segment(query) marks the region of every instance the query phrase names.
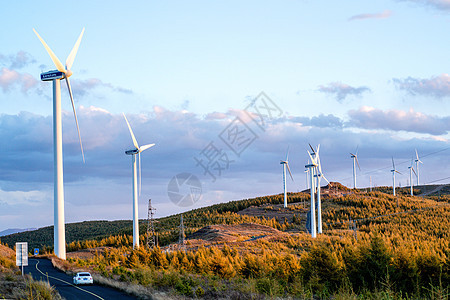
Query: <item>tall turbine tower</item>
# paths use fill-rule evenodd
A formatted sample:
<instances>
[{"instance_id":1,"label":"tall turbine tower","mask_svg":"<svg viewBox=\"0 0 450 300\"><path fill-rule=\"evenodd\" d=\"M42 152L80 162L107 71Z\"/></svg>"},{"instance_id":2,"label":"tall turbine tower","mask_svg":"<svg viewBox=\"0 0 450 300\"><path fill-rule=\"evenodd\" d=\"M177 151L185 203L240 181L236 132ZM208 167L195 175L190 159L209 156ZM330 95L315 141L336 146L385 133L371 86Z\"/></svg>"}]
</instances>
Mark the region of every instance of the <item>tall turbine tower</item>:
<instances>
[{"instance_id":1,"label":"tall turbine tower","mask_svg":"<svg viewBox=\"0 0 450 300\"><path fill-rule=\"evenodd\" d=\"M133 248L138 249L139 247L139 234L138 211L138 197L137 178L136 159L136 155L138 155L139 165L139 192L141 188L141 164L140 153L156 144L150 144L139 147L139 146L129 123L124 113L123 115L129 130L135 148L130 150L125 151L125 154L132 156L132 175L133 173L132 182L133 204Z\"/></svg>"},{"instance_id":2,"label":"tall turbine tower","mask_svg":"<svg viewBox=\"0 0 450 300\"><path fill-rule=\"evenodd\" d=\"M411 159L411 164L409 168L408 166L408 168L410 172L410 192L411 196L415 195L413 193L413 185L414 187L412 175L413 171L414 173L417 177L417 174L414 169L413 164L413 159Z\"/></svg>"},{"instance_id":3,"label":"tall turbine tower","mask_svg":"<svg viewBox=\"0 0 450 300\"><path fill-rule=\"evenodd\" d=\"M393 193L394 197L396 195L395 188L395 173L401 174L400 172L396 170L393 158L392 156L392 161L393 169L391 170L393 178Z\"/></svg>"},{"instance_id":4,"label":"tall turbine tower","mask_svg":"<svg viewBox=\"0 0 450 300\"><path fill-rule=\"evenodd\" d=\"M355 153L356 154L350 153L350 154L353 161L353 188L356 189L356 163L360 171L360 167L357 156L358 148L357 146Z\"/></svg>"},{"instance_id":5,"label":"tall turbine tower","mask_svg":"<svg viewBox=\"0 0 450 300\"><path fill-rule=\"evenodd\" d=\"M286 179L286 167L293 182L293 178L289 167L288 161L289 149L288 147L286 158L285 162L281 160L280 163L281 164L283 165L283 179L284 197L284 208L288 207L287 206L287 198Z\"/></svg>"},{"instance_id":6,"label":"tall turbine tower","mask_svg":"<svg viewBox=\"0 0 450 300\"><path fill-rule=\"evenodd\" d=\"M322 225L321 204L321 178L325 179L328 183L329 185L330 183L323 174L321 166L320 158L319 154L320 146L319 144L317 148L315 151L311 145L309 145L312 151L315 158L315 162L316 166L315 169L315 173L317 192L317 230L319 234L322 233Z\"/></svg>"},{"instance_id":7,"label":"tall turbine tower","mask_svg":"<svg viewBox=\"0 0 450 300\"><path fill-rule=\"evenodd\" d=\"M65 67L51 49L34 29L33 30L47 51L57 69L51 71L45 72L40 75L42 81L53 81L53 141L54 163L54 251L56 256L62 259L66 259L65 235L64 200L63 173L62 135L61 108L61 91L60 80L65 78L70 97L77 129L83 160L84 163L84 155L79 128L73 97L72 91L69 78L72 74L71 68L73 63L81 41L84 31L84 27L72 50L67 58Z\"/></svg>"},{"instance_id":8,"label":"tall turbine tower","mask_svg":"<svg viewBox=\"0 0 450 300\"><path fill-rule=\"evenodd\" d=\"M310 208L311 224L310 222L311 228L311 236L316 239L316 229L315 208L315 182L314 184L315 169L317 165L315 158L315 152L311 153L307 151L308 154L311 160L311 163L304 166L309 170L310 180L310 185L311 201Z\"/></svg>"},{"instance_id":9,"label":"tall turbine tower","mask_svg":"<svg viewBox=\"0 0 450 300\"><path fill-rule=\"evenodd\" d=\"M416 172L417 182L417 187L419 184L419 163L420 163L424 164L423 163L419 158L418 153L416 148L415 151L416 157L415 161L417 173Z\"/></svg>"}]
</instances>

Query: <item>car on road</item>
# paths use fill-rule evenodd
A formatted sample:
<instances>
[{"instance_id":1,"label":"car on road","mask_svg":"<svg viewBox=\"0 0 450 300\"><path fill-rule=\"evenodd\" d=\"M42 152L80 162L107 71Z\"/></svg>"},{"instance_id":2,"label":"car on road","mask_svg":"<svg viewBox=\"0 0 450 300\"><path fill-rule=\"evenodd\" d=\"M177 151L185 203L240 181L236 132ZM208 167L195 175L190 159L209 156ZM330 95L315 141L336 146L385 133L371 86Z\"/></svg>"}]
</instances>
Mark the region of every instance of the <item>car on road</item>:
<instances>
[{"instance_id":1,"label":"car on road","mask_svg":"<svg viewBox=\"0 0 450 300\"><path fill-rule=\"evenodd\" d=\"M82 284L93 284L93 279L90 273L88 272L78 272L73 278L73 282L75 285Z\"/></svg>"}]
</instances>

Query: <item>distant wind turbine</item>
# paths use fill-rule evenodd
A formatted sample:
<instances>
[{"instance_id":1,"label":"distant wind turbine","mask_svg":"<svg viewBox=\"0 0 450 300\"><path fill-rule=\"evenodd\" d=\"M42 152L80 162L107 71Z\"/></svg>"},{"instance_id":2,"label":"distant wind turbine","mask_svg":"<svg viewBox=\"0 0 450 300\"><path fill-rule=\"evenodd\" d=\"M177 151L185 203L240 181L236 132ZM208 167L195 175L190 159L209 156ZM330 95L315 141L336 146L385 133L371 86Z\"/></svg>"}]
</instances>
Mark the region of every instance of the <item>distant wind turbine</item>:
<instances>
[{"instance_id":1,"label":"distant wind turbine","mask_svg":"<svg viewBox=\"0 0 450 300\"><path fill-rule=\"evenodd\" d=\"M130 150L125 151L125 154L132 155L132 175L133 173L132 182L133 204L133 248L138 249L139 247L139 234L138 211L138 197L137 180L136 159L136 155L138 155L139 165L139 192L141 188L141 164L140 153L156 144L150 144L144 145L139 147L139 146L129 123L124 113L123 115L129 130L135 148Z\"/></svg>"},{"instance_id":2,"label":"distant wind turbine","mask_svg":"<svg viewBox=\"0 0 450 300\"><path fill-rule=\"evenodd\" d=\"M401 174L400 172L396 170L393 157L392 156L392 161L393 169L391 170L393 178L393 193L394 197L396 195L395 190L395 173Z\"/></svg>"},{"instance_id":3,"label":"distant wind turbine","mask_svg":"<svg viewBox=\"0 0 450 300\"><path fill-rule=\"evenodd\" d=\"M413 193L413 185L414 187L412 175L413 171L414 173L417 177L417 174L414 169L413 164L413 159L411 159L411 163L410 167L407 168L410 170L410 192L411 196L415 195Z\"/></svg>"},{"instance_id":4,"label":"distant wind turbine","mask_svg":"<svg viewBox=\"0 0 450 300\"><path fill-rule=\"evenodd\" d=\"M40 74L42 81L53 81L53 141L54 163L54 251L56 256L62 259L66 259L65 236L64 201L63 172L62 134L61 107L61 90L60 81L65 78L70 97L77 129L83 161L84 163L84 155L76 112L69 78L73 73L71 69L81 41L84 31L84 27L72 50L67 58L65 67L42 38L40 36L34 28L33 31L42 43L57 69Z\"/></svg>"},{"instance_id":5,"label":"distant wind turbine","mask_svg":"<svg viewBox=\"0 0 450 300\"><path fill-rule=\"evenodd\" d=\"M309 158L310 156L311 163L304 166L309 170L310 184L310 191L311 197L310 212L311 220L310 224L311 228L311 237L316 238L317 230L316 226L315 211L316 211L315 206L315 184L314 180L316 167L318 166L317 162L316 161L315 151L311 146L312 152L307 151Z\"/></svg>"},{"instance_id":6,"label":"distant wind turbine","mask_svg":"<svg viewBox=\"0 0 450 300\"><path fill-rule=\"evenodd\" d=\"M287 206L287 197L286 180L286 167L293 182L293 177L289 167L288 158L289 153L289 149L288 147L285 161L282 161L281 159L280 164L284 165L283 166L283 179L284 197L284 208L288 207Z\"/></svg>"},{"instance_id":7,"label":"distant wind turbine","mask_svg":"<svg viewBox=\"0 0 450 300\"><path fill-rule=\"evenodd\" d=\"M356 154L350 153L350 154L353 161L353 188L356 189L356 163L357 165L359 170L361 170L360 167L357 156L358 148L357 146L355 153Z\"/></svg>"},{"instance_id":8,"label":"distant wind turbine","mask_svg":"<svg viewBox=\"0 0 450 300\"><path fill-rule=\"evenodd\" d=\"M317 194L317 220L318 234L322 233L322 224L321 205L321 178L325 179L328 183L329 185L330 183L323 174L321 166L320 158L319 153L320 146L319 144L316 151L315 152L311 145L310 144L311 149L314 153L316 159L316 163L317 165L315 169L316 169L316 173L315 178L316 176Z\"/></svg>"},{"instance_id":9,"label":"distant wind turbine","mask_svg":"<svg viewBox=\"0 0 450 300\"><path fill-rule=\"evenodd\" d=\"M419 163L420 163L424 164L423 163L419 158L418 153L416 148L415 151L416 157L415 161L417 173L416 172L417 182L417 186L419 186Z\"/></svg>"}]
</instances>

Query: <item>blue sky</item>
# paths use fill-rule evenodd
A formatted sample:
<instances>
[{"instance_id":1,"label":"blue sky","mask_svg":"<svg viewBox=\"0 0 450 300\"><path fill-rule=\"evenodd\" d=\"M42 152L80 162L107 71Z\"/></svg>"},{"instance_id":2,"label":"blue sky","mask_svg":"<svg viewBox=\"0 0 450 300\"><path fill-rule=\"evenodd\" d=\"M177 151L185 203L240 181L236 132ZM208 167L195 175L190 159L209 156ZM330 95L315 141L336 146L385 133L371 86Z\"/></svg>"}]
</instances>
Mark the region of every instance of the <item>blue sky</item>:
<instances>
[{"instance_id":1,"label":"blue sky","mask_svg":"<svg viewBox=\"0 0 450 300\"><path fill-rule=\"evenodd\" d=\"M422 182L448 182L450 112L450 39L450 2L446 0L387 1L136 1L129 3L98 1L55 2L45 1L2 2L0 12L0 130L2 156L0 163L0 230L15 227L39 227L53 224L52 98L51 83L38 81L40 72L54 69L52 62L32 30L36 29L63 62L84 26L86 30L72 69L74 74L71 78L87 163L82 163L69 99L62 82L65 198L67 222L104 219L131 219L131 158L123 154L132 144L121 112L125 112L140 144L156 143L155 147L142 154L143 182L139 217L146 218L147 199L152 197L158 217L214 203L282 192L281 167L279 163L290 145L290 162L295 182L288 182L288 191L305 189L304 168L308 143L321 145L321 159L327 178L351 186L351 153L358 145L361 170L358 174L358 186L368 186L370 175L375 185L391 185L390 160L393 155L401 172L396 181L406 186L409 161L416 147L424 162L420 170ZM276 118L269 119L263 131L251 121L247 124L256 138L239 156L229 150L220 138L220 134L238 117L245 119L244 108L263 91L281 109ZM167 186L172 176L183 172L195 174L203 184L202 198L191 207L178 207L167 196ZM214 182L194 161L212 141L233 160Z\"/></svg>"}]
</instances>

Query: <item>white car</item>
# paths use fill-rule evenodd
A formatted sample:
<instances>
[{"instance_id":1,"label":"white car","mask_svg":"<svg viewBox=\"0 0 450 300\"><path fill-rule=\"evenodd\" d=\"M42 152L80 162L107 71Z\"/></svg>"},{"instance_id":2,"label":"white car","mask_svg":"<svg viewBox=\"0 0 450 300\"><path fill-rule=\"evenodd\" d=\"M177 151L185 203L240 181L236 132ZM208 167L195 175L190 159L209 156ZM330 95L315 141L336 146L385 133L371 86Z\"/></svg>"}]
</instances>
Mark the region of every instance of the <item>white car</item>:
<instances>
[{"instance_id":1,"label":"white car","mask_svg":"<svg viewBox=\"0 0 450 300\"><path fill-rule=\"evenodd\" d=\"M82 284L93 284L93 279L90 273L88 272L78 272L74 278L73 276L73 282L75 285Z\"/></svg>"}]
</instances>

